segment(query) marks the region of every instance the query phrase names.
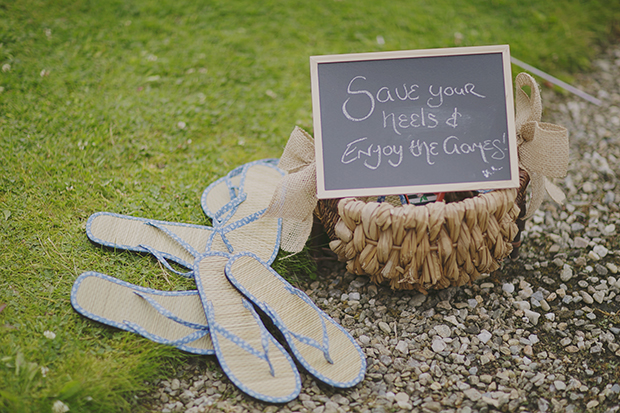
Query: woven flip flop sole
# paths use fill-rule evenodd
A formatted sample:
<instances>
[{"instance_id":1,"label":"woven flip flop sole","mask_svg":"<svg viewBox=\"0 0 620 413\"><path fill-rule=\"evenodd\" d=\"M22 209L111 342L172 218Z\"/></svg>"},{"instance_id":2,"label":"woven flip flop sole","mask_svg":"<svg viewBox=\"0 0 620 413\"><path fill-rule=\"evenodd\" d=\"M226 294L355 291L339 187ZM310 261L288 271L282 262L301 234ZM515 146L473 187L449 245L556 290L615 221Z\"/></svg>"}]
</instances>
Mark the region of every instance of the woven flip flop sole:
<instances>
[{"instance_id":1,"label":"woven flip flop sole","mask_svg":"<svg viewBox=\"0 0 620 413\"><path fill-rule=\"evenodd\" d=\"M169 292L154 290L127 283L100 273L92 272L86 272L79 276L73 286L71 294L71 303L77 312L93 320L127 331L135 332L127 323L132 323L141 327L149 334L171 341L179 340L195 332L196 330L178 323L164 316L143 298L136 294L137 292L149 297L167 310L181 319L193 324L208 325L197 291L183 291ZM200 338L177 347L185 351L197 354L215 354L209 333Z\"/></svg>"},{"instance_id":2,"label":"woven flip flop sole","mask_svg":"<svg viewBox=\"0 0 620 413\"><path fill-rule=\"evenodd\" d=\"M185 248L160 229L148 224L150 222L165 228L178 237L197 251L204 252L209 238L213 231L211 227L188 224L167 222L103 212L98 212L89 217L86 227L87 236L91 241L108 247L141 252L149 252L139 245L147 245L160 252L164 257L187 267L191 268L195 259Z\"/></svg>"},{"instance_id":3,"label":"woven flip flop sole","mask_svg":"<svg viewBox=\"0 0 620 413\"><path fill-rule=\"evenodd\" d=\"M86 227L87 236L92 242L112 248L148 253L149 251L141 246L147 246L161 253L164 258L175 262L188 268L192 268L195 257L188 251L192 249L199 254L208 251L231 252L220 233L212 234L220 230L211 227L189 224L160 221L105 212L98 212L89 217ZM226 229L222 231L224 236L232 248L232 252L253 251L262 259L268 262L273 262L277 254L280 235L280 223L278 219L264 218L242 219L226 225ZM174 235L178 240L174 239L156 226L164 228Z\"/></svg>"},{"instance_id":4,"label":"woven flip flop sole","mask_svg":"<svg viewBox=\"0 0 620 413\"><path fill-rule=\"evenodd\" d=\"M239 190L247 195L246 199L241 203L228 221L232 222L267 208L278 184L283 178L284 172L277 168L272 160L259 160L239 167L229 174L230 183L236 188L235 192L239 195ZM209 185L204 192L201 199L201 204L206 215L212 218L232 200L231 191L227 183L228 178L224 177Z\"/></svg>"},{"instance_id":5,"label":"woven flip flop sole","mask_svg":"<svg viewBox=\"0 0 620 413\"><path fill-rule=\"evenodd\" d=\"M224 269L229 257L227 254L209 253L197 260L194 271L196 282L207 318L210 324L210 331L216 355L223 370L234 384L247 394L260 400L277 403L284 403L294 399L300 392L301 382L298 372L292 359L284 349L267 331L256 314L243 304L243 298L224 276ZM274 372L272 376L268 362L256 356L240 346L243 341L257 351L263 351L264 345L268 342L268 355Z\"/></svg>"},{"instance_id":6,"label":"woven flip flop sole","mask_svg":"<svg viewBox=\"0 0 620 413\"><path fill-rule=\"evenodd\" d=\"M267 314L271 317L276 327L282 332L294 355L307 371L324 382L336 387L351 387L363 380L366 370L366 360L358 344L346 331L323 311L310 304L311 300L302 292L297 290L306 300L290 291L293 287L266 264L250 253L241 253L231 258L226 268L226 274L232 284ZM333 363L328 362L322 350L301 342L290 333L309 338L318 343L323 343L323 331L321 315L329 338L329 355Z\"/></svg>"}]
</instances>

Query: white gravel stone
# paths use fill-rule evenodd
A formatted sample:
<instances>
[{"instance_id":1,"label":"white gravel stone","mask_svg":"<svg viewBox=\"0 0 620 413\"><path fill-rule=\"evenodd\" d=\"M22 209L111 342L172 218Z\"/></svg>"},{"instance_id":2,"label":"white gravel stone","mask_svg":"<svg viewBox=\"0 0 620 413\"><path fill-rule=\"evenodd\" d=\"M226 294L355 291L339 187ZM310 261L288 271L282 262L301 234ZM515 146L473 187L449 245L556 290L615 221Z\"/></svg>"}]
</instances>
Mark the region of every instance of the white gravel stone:
<instances>
[{"instance_id":1,"label":"white gravel stone","mask_svg":"<svg viewBox=\"0 0 620 413\"><path fill-rule=\"evenodd\" d=\"M399 341L395 348L401 353L404 355L407 355L409 351L408 346L408 345L405 341L401 340L402 341Z\"/></svg>"},{"instance_id":2,"label":"white gravel stone","mask_svg":"<svg viewBox=\"0 0 620 413\"><path fill-rule=\"evenodd\" d=\"M392 331L390 326L385 322L381 321L378 325L381 330L385 333L387 334L391 334Z\"/></svg>"},{"instance_id":3,"label":"white gravel stone","mask_svg":"<svg viewBox=\"0 0 620 413\"><path fill-rule=\"evenodd\" d=\"M604 258L609 252L609 251L605 246L599 245L595 245L592 251L597 254L600 258Z\"/></svg>"},{"instance_id":4,"label":"white gravel stone","mask_svg":"<svg viewBox=\"0 0 620 413\"><path fill-rule=\"evenodd\" d=\"M600 304L603 303L605 296L605 291L598 291L593 294L592 293L592 298L597 302Z\"/></svg>"},{"instance_id":5,"label":"white gravel stone","mask_svg":"<svg viewBox=\"0 0 620 413\"><path fill-rule=\"evenodd\" d=\"M434 327L435 331L443 338L446 338L451 336L452 332L449 326L442 324L441 324Z\"/></svg>"},{"instance_id":6,"label":"white gravel stone","mask_svg":"<svg viewBox=\"0 0 620 413\"><path fill-rule=\"evenodd\" d=\"M591 250L588 254L588 258L589 258L594 261L599 261L601 258L596 252L592 251Z\"/></svg>"},{"instance_id":7,"label":"white gravel stone","mask_svg":"<svg viewBox=\"0 0 620 413\"><path fill-rule=\"evenodd\" d=\"M434 339L431 346L432 350L437 353L443 352L446 349L447 345L442 339Z\"/></svg>"},{"instance_id":8,"label":"white gravel stone","mask_svg":"<svg viewBox=\"0 0 620 413\"><path fill-rule=\"evenodd\" d=\"M465 396L471 400L471 401L476 402L481 399L482 395L479 391L473 388L469 388L471 389L466 390L463 392Z\"/></svg>"},{"instance_id":9,"label":"white gravel stone","mask_svg":"<svg viewBox=\"0 0 620 413\"><path fill-rule=\"evenodd\" d=\"M540 313L525 309L524 312L524 314L533 325L537 325L540 315Z\"/></svg>"},{"instance_id":10,"label":"white gravel stone","mask_svg":"<svg viewBox=\"0 0 620 413\"><path fill-rule=\"evenodd\" d=\"M417 293L409 300L409 304L414 307L418 307L423 304L426 300L427 296L423 294L419 293Z\"/></svg>"},{"instance_id":11,"label":"white gravel stone","mask_svg":"<svg viewBox=\"0 0 620 413\"><path fill-rule=\"evenodd\" d=\"M481 342L485 344L492 338L492 334L488 331L483 329L477 336L477 337Z\"/></svg>"},{"instance_id":12,"label":"white gravel stone","mask_svg":"<svg viewBox=\"0 0 620 413\"><path fill-rule=\"evenodd\" d=\"M560 279L564 282L566 282L570 280L573 276L573 269L568 264L564 264L562 270L561 269Z\"/></svg>"},{"instance_id":13,"label":"white gravel stone","mask_svg":"<svg viewBox=\"0 0 620 413\"><path fill-rule=\"evenodd\" d=\"M579 291L579 293L583 299L584 303L589 304L593 304L594 301L592 296L587 292L582 290L583 291Z\"/></svg>"},{"instance_id":14,"label":"white gravel stone","mask_svg":"<svg viewBox=\"0 0 620 413\"><path fill-rule=\"evenodd\" d=\"M584 183L582 187L582 190L587 193L591 193L597 190L596 185L595 185L591 182L588 181Z\"/></svg>"},{"instance_id":15,"label":"white gravel stone","mask_svg":"<svg viewBox=\"0 0 620 413\"><path fill-rule=\"evenodd\" d=\"M507 293L510 294L511 294L515 291L515 287L514 284L510 283L504 283L502 286L502 290Z\"/></svg>"},{"instance_id":16,"label":"white gravel stone","mask_svg":"<svg viewBox=\"0 0 620 413\"><path fill-rule=\"evenodd\" d=\"M575 237L574 240L574 247L580 249L582 249L588 247L589 243L587 240L581 237Z\"/></svg>"},{"instance_id":17,"label":"white gravel stone","mask_svg":"<svg viewBox=\"0 0 620 413\"><path fill-rule=\"evenodd\" d=\"M512 303L514 307L519 310L530 310L531 308L530 302L526 301L516 301Z\"/></svg>"}]
</instances>

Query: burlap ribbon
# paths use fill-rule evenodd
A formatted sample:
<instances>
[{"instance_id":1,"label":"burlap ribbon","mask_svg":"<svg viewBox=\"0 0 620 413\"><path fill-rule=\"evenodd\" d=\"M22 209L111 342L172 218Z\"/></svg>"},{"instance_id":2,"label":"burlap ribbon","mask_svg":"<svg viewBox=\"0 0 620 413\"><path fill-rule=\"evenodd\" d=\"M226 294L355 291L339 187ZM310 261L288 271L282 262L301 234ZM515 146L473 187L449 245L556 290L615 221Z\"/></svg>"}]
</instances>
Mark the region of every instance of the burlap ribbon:
<instances>
[{"instance_id":1,"label":"burlap ribbon","mask_svg":"<svg viewBox=\"0 0 620 413\"><path fill-rule=\"evenodd\" d=\"M314 140L310 135L299 127L295 127L280 159L278 166L288 173L277 187L265 216L283 218L282 234L280 246L283 250L296 253L302 250L311 232L313 221L313 213L317 203L316 170Z\"/></svg>"},{"instance_id":2,"label":"burlap ribbon","mask_svg":"<svg viewBox=\"0 0 620 413\"><path fill-rule=\"evenodd\" d=\"M530 218L542 203L546 191L555 202L563 203L565 199L563 192L548 179L566 176L569 158L569 146L567 129L557 125L541 122L542 106L540 92L536 81L526 73L520 73L516 79L516 125L519 160L519 165L529 173L531 181L531 197L526 209L525 219ZM530 86L530 96L524 91L523 86Z\"/></svg>"},{"instance_id":3,"label":"burlap ribbon","mask_svg":"<svg viewBox=\"0 0 620 413\"><path fill-rule=\"evenodd\" d=\"M516 128L518 140L519 165L529 173L531 180L532 195L528 205L525 219L530 218L542 202L546 191L557 203L562 203L565 197L561 190L547 179L552 178L564 177L567 172L569 154L568 133L566 128L553 124L540 122L542 111L542 105L538 85L532 77L525 73L520 73L516 79ZM288 172L274 193L271 203L266 212L266 216L283 218L282 238L280 246L283 250L291 252L301 252L311 232L313 220L313 212L317 204L316 187L316 170L314 140L310 135L299 127L295 127L286 146L278 166ZM531 88L530 96L523 90L524 85Z\"/></svg>"}]
</instances>

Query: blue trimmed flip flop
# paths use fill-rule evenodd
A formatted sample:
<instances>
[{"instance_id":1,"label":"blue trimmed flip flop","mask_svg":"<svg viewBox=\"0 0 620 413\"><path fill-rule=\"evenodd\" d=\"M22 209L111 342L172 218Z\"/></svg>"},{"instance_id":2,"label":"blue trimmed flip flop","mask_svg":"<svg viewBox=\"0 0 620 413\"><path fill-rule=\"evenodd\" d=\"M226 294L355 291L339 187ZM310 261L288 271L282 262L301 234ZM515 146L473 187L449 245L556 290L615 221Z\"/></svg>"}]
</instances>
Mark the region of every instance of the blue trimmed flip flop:
<instances>
[{"instance_id":1,"label":"blue trimmed flip flop","mask_svg":"<svg viewBox=\"0 0 620 413\"><path fill-rule=\"evenodd\" d=\"M224 372L237 387L247 394L259 400L274 403L285 403L296 398L301 390L301 380L294 362L287 352L267 330L252 305L231 285L223 274L230 255L222 252L208 252L196 260L194 271L196 283L209 326L210 333L216 355Z\"/></svg>"},{"instance_id":2,"label":"blue trimmed flip flop","mask_svg":"<svg viewBox=\"0 0 620 413\"><path fill-rule=\"evenodd\" d=\"M272 195L285 174L286 173L277 167L278 159L264 159L245 164L234 169L225 176L212 183L206 188L201 197L201 205L205 214L213 220L214 226L231 221L236 221L258 211L264 212L269 205Z\"/></svg>"},{"instance_id":3,"label":"blue trimmed flip flop","mask_svg":"<svg viewBox=\"0 0 620 413\"><path fill-rule=\"evenodd\" d=\"M192 268L196 257L208 249L209 240L213 237L214 232L212 227L189 224L169 222L123 215L106 212L99 212L90 216L86 225L86 232L89 239L96 243L107 247L143 253L151 253L171 271L187 277L191 277L191 272L184 273L173 269L167 262L169 260L187 268Z\"/></svg>"},{"instance_id":4,"label":"blue trimmed flip flop","mask_svg":"<svg viewBox=\"0 0 620 413\"><path fill-rule=\"evenodd\" d=\"M281 219L261 217L265 210L273 192L283 174L269 159L249 163L232 171L227 175L210 185L204 192L201 200L206 214L212 218L213 226L206 226L162 221L135 217L106 212L99 212L90 216L86 225L87 236L91 241L108 247L152 254L171 271L190 278L193 273L174 270L169 264L169 260L189 269L193 269L193 262L199 255L207 251L220 251L233 253L251 250L267 262L273 262L279 249L281 225ZM214 213L211 208L218 208Z\"/></svg>"},{"instance_id":5,"label":"blue trimmed flip flop","mask_svg":"<svg viewBox=\"0 0 620 413\"><path fill-rule=\"evenodd\" d=\"M269 265L251 252L242 252L231 257L226 266L225 272L228 279L244 296L264 312L282 333L292 353L301 365L311 374L323 382L335 387L346 388L354 386L365 378L366 360L362 350L350 334L323 311L319 309L305 293L295 288L274 271Z\"/></svg>"},{"instance_id":6,"label":"blue trimmed flip flop","mask_svg":"<svg viewBox=\"0 0 620 413\"><path fill-rule=\"evenodd\" d=\"M71 303L75 310L84 316L104 324L141 335L157 343L173 346L190 353L208 355L214 354L206 318L197 291L184 291L166 292L137 286L97 272L85 272L76 279L71 292Z\"/></svg>"}]
</instances>

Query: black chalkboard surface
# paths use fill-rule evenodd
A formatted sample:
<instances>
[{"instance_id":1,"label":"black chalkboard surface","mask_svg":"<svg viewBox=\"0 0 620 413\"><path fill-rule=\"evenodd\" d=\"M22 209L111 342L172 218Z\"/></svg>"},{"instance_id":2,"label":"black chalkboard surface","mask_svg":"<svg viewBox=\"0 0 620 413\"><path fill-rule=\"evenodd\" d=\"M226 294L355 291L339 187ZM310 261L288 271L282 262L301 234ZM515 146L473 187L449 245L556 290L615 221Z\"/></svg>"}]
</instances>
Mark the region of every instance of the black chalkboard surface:
<instances>
[{"instance_id":1,"label":"black chalkboard surface","mask_svg":"<svg viewBox=\"0 0 620 413\"><path fill-rule=\"evenodd\" d=\"M518 166L509 46L489 46L324 56L310 57L317 170L317 193L319 198L334 198L348 196L367 196L518 187Z\"/></svg>"}]
</instances>

